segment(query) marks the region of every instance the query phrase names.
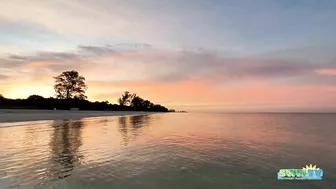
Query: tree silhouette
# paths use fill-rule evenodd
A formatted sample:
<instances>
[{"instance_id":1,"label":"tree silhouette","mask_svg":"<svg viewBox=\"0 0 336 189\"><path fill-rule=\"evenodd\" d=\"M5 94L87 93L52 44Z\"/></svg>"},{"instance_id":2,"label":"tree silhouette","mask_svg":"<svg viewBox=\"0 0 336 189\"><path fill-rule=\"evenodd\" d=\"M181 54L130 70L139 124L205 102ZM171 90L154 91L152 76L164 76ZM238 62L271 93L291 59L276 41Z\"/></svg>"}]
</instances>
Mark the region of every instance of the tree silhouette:
<instances>
[{"instance_id":1,"label":"tree silhouette","mask_svg":"<svg viewBox=\"0 0 336 189\"><path fill-rule=\"evenodd\" d=\"M143 99L142 97L138 96L134 93L131 93L127 91L118 99L120 106L125 108L125 106L128 106L129 110L146 111L158 111L167 112L168 110L167 108L158 104L154 104L148 100Z\"/></svg>"},{"instance_id":2,"label":"tree silhouette","mask_svg":"<svg viewBox=\"0 0 336 189\"><path fill-rule=\"evenodd\" d=\"M142 107L147 108L147 109L151 108L152 104L149 100L144 100L142 103Z\"/></svg>"},{"instance_id":3,"label":"tree silhouette","mask_svg":"<svg viewBox=\"0 0 336 189\"><path fill-rule=\"evenodd\" d=\"M45 98L39 95L31 95L26 99L29 100L42 100Z\"/></svg>"},{"instance_id":4,"label":"tree silhouette","mask_svg":"<svg viewBox=\"0 0 336 189\"><path fill-rule=\"evenodd\" d=\"M142 108L143 106L144 99L143 99L140 97L136 95L135 95L132 100L131 103L131 107L136 108Z\"/></svg>"},{"instance_id":5,"label":"tree silhouette","mask_svg":"<svg viewBox=\"0 0 336 189\"><path fill-rule=\"evenodd\" d=\"M128 91L126 91L118 100L119 105L122 106L126 106L130 105L130 104L135 96L136 96L136 94L132 94Z\"/></svg>"},{"instance_id":6,"label":"tree silhouette","mask_svg":"<svg viewBox=\"0 0 336 189\"><path fill-rule=\"evenodd\" d=\"M3 97L0 93L0 108L12 108L43 109L47 109L51 110L56 108L58 110L68 110L73 107L79 108L80 110L115 111L139 111L162 112L168 112L167 108L158 104L154 104L148 100L127 91L118 99L119 104L113 104L107 101L98 101L92 102L82 98L87 98L83 94L78 94L75 90L75 92L69 90L69 96L66 91L60 91L58 94L58 98L53 98L51 97L47 98L37 95L31 95L26 99L12 99ZM56 91L62 89L66 90L66 84L59 83L55 85ZM84 83L83 93L85 92L86 86ZM63 77L58 80L65 80ZM68 96L71 99L67 99Z\"/></svg>"},{"instance_id":7,"label":"tree silhouette","mask_svg":"<svg viewBox=\"0 0 336 189\"><path fill-rule=\"evenodd\" d=\"M80 99L87 99L87 96L85 96L85 93L87 89L87 85L85 83L85 79L84 77L79 75L80 74L76 71L72 70L73 71L66 71L61 74L58 76L54 77L55 81L55 83L54 87L56 94L57 98L62 99L69 99L73 98Z\"/></svg>"}]
</instances>

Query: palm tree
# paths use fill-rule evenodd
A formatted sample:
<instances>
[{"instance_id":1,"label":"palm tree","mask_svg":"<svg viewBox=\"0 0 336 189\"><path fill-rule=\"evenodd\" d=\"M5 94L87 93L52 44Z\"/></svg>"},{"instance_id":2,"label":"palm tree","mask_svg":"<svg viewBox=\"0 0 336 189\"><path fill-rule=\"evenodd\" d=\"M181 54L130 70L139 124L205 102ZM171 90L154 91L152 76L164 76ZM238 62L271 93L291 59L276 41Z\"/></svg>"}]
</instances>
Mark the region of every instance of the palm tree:
<instances>
[{"instance_id":1,"label":"palm tree","mask_svg":"<svg viewBox=\"0 0 336 189\"><path fill-rule=\"evenodd\" d=\"M137 94L132 94L128 91L125 91L124 93L118 100L120 106L126 106L130 105L131 102L136 95Z\"/></svg>"}]
</instances>

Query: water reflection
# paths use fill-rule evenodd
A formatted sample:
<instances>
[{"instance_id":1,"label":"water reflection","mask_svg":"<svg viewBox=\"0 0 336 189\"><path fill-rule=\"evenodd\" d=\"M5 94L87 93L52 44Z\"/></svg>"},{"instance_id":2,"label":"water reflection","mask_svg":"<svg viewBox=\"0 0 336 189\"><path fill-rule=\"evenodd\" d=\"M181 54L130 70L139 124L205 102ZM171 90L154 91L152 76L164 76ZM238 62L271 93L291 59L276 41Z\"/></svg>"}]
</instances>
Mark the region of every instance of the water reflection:
<instances>
[{"instance_id":1,"label":"water reflection","mask_svg":"<svg viewBox=\"0 0 336 189\"><path fill-rule=\"evenodd\" d=\"M136 115L138 116L119 117L118 120L118 124L119 132L121 133L123 141L123 145L126 146L128 145L131 140L135 140L137 136L141 134L142 130L141 131L142 127L150 125L151 117L148 115Z\"/></svg>"},{"instance_id":2,"label":"water reflection","mask_svg":"<svg viewBox=\"0 0 336 189\"><path fill-rule=\"evenodd\" d=\"M13 124L8 127L0 127L0 188L39 188L43 189L52 188L72 188L76 189L91 188L154 188L211 188L256 188L260 189L285 188L302 188L306 189L327 188L336 188L336 167L334 166L336 142L334 138L336 117L323 114L316 115L240 114L229 115L223 114L191 114L159 114L144 116L133 116L83 119L78 121L71 121L59 122L52 121L39 124L32 122ZM314 182L280 182L276 180L276 172L282 168L299 168L308 163L313 163L325 170L326 174L322 181Z\"/></svg>"},{"instance_id":3,"label":"water reflection","mask_svg":"<svg viewBox=\"0 0 336 189\"><path fill-rule=\"evenodd\" d=\"M49 177L56 179L61 179L70 176L72 172L76 166L80 165L81 161L84 157L83 155L79 153L79 149L82 144L81 131L83 127L83 122L80 120L76 121L72 121L54 122L52 125L53 131L49 145L50 145L51 153L50 163L51 167L48 173Z\"/></svg>"}]
</instances>

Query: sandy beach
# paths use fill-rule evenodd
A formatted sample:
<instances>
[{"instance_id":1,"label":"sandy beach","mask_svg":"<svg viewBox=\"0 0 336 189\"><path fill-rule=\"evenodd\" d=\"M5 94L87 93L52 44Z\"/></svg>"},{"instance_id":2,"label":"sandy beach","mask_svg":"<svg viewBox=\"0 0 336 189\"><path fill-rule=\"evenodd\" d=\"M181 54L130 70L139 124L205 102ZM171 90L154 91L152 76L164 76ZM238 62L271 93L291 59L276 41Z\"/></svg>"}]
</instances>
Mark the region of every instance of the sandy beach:
<instances>
[{"instance_id":1,"label":"sandy beach","mask_svg":"<svg viewBox=\"0 0 336 189\"><path fill-rule=\"evenodd\" d=\"M117 116L132 115L143 115L152 113L152 112L130 111L80 111L58 110L37 110L15 109L0 109L0 123L9 122L31 121L48 120L58 120L71 119L91 117Z\"/></svg>"}]
</instances>

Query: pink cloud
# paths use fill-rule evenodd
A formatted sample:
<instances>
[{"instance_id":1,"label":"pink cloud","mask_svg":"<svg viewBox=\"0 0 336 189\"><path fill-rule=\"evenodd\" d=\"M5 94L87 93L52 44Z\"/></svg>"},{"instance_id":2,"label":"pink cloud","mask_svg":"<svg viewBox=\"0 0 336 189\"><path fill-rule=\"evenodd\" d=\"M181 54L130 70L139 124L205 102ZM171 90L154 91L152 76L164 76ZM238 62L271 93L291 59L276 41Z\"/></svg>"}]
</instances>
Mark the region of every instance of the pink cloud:
<instances>
[{"instance_id":1,"label":"pink cloud","mask_svg":"<svg viewBox=\"0 0 336 189\"><path fill-rule=\"evenodd\" d=\"M314 71L317 72L315 73L322 75L336 75L336 69L319 69Z\"/></svg>"}]
</instances>

